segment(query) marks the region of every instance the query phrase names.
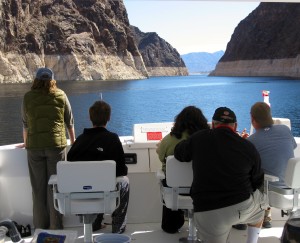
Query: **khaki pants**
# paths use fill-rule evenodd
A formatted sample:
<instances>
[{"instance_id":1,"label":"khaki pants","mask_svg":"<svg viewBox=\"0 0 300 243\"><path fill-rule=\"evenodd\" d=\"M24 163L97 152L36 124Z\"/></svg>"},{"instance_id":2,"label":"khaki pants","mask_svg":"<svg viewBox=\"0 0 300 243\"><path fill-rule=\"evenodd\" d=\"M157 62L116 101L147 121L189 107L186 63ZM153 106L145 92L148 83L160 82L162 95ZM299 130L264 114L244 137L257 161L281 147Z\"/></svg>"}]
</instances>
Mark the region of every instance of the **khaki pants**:
<instances>
[{"instance_id":1,"label":"khaki pants","mask_svg":"<svg viewBox=\"0 0 300 243\"><path fill-rule=\"evenodd\" d=\"M266 195L258 190L256 190L248 199L240 203L226 207L209 211L199 212L194 213L194 217L200 240L206 243L226 243L232 226L241 223L256 224L262 221L264 216L264 211L267 207L267 199Z\"/></svg>"}]
</instances>

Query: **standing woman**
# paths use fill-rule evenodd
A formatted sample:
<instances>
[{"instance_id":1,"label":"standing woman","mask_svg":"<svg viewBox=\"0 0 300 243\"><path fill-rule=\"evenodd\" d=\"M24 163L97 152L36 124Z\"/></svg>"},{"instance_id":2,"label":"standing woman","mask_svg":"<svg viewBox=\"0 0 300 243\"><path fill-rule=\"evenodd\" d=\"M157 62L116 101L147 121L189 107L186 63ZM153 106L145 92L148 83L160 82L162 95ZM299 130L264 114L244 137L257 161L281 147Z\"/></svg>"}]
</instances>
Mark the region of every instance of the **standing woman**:
<instances>
[{"instance_id":1,"label":"standing woman","mask_svg":"<svg viewBox=\"0 0 300 243\"><path fill-rule=\"evenodd\" d=\"M160 160L162 163L162 170L166 173L166 158L171 155L174 155L174 150L177 144L183 140L187 139L191 135L197 131L205 129L209 129L209 125L207 124L207 120L200 109L194 106L187 106L175 117L175 121L174 125L169 134L165 136L159 144L156 151ZM163 205L162 222L161 227L165 232L170 233L176 233L183 226L184 222L184 213L182 210L174 211L164 206ZM165 181L162 182L165 183Z\"/></svg>"},{"instance_id":2,"label":"standing woman","mask_svg":"<svg viewBox=\"0 0 300 243\"><path fill-rule=\"evenodd\" d=\"M67 145L66 132L67 127L71 144L73 144L75 139L74 124L74 120L70 104L65 92L57 88L52 70L45 68L39 68L37 72L31 88L24 96L22 107L23 135L24 139L24 145L27 149L27 153L29 172L32 189L33 209L33 224L35 228L50 229L63 229L62 215L54 209L53 202L53 196L51 188L48 185L48 181L51 175L56 174L56 165L58 161L65 159L65 149Z\"/></svg>"}]
</instances>

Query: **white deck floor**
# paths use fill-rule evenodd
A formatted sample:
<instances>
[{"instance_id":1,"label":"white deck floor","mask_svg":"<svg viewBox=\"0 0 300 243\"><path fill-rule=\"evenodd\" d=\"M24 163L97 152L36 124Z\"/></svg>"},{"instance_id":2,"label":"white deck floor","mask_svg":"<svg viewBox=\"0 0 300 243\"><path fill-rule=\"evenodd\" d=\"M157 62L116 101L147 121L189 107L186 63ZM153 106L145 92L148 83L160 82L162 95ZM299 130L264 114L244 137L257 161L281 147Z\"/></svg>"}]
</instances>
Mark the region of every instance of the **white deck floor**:
<instances>
[{"instance_id":1,"label":"white deck floor","mask_svg":"<svg viewBox=\"0 0 300 243\"><path fill-rule=\"evenodd\" d=\"M128 224L126 229L125 234L131 237L131 242L138 243L173 243L178 242L180 238L188 236L188 227L187 221L178 234L169 234L162 231L160 227L160 223L134 224ZM258 243L279 243L285 221L276 220L272 222L273 227L269 229L262 229L260 235ZM230 235L228 243L241 243L246 242L247 234L247 230L240 230L232 229ZM78 238L75 243L79 243L83 242L83 227L79 227L77 228L66 228L66 230L73 230L77 231ZM93 236L99 235L103 233L111 233L111 226L107 224L106 228L100 230L94 233ZM24 238L25 242L31 242L32 237ZM11 242L9 237L8 239L7 237L6 242Z\"/></svg>"},{"instance_id":2,"label":"white deck floor","mask_svg":"<svg viewBox=\"0 0 300 243\"><path fill-rule=\"evenodd\" d=\"M160 227L160 224L156 223L150 223L148 224L131 224L127 225L127 231L123 234L126 234L131 237L132 241L138 243L171 243L178 242L181 237L186 237L188 234L187 229L188 231L187 222L178 234L169 234L162 231ZM283 228L282 226L284 222L280 222L276 221L277 222L273 222L273 227L269 229L262 229L260 235L258 243L279 243ZM247 230L242 231L240 230L232 229L229 242L232 243L241 243L246 242L247 236ZM105 233L105 232L109 233L111 229L109 225L106 228L95 233Z\"/></svg>"}]
</instances>

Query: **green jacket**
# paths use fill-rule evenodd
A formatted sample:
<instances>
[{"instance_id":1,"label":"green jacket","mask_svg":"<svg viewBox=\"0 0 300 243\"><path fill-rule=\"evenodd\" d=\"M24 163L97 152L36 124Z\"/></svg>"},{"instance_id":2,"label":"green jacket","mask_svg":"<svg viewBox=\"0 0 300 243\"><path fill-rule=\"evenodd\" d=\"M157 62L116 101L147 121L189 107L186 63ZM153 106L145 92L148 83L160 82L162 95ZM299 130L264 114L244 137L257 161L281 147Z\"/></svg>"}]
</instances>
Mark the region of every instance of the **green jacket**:
<instances>
[{"instance_id":1,"label":"green jacket","mask_svg":"<svg viewBox=\"0 0 300 243\"><path fill-rule=\"evenodd\" d=\"M62 90L58 89L54 92L56 93L45 94L38 90L34 90L30 91L25 94L23 103L24 107L24 111L28 124L26 146L27 149L61 148L63 148L67 146L65 123L64 125L64 109L66 102L65 94Z\"/></svg>"},{"instance_id":2,"label":"green jacket","mask_svg":"<svg viewBox=\"0 0 300 243\"><path fill-rule=\"evenodd\" d=\"M158 148L157 147L157 152L159 159L162 163L162 169L165 173L166 167L166 158L171 155L174 155L174 150L177 144L183 140L187 139L189 136L187 132L186 131L182 133L182 137L179 139L177 139L174 135L173 137L170 133L165 136L161 141Z\"/></svg>"}]
</instances>

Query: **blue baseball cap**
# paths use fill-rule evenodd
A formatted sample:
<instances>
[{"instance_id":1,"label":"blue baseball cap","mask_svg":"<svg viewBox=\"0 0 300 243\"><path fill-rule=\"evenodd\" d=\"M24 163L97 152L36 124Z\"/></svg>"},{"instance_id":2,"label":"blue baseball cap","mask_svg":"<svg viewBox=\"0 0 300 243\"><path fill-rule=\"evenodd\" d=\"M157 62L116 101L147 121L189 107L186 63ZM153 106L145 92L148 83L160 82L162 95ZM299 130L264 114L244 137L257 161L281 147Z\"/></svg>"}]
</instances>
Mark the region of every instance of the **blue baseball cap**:
<instances>
[{"instance_id":1,"label":"blue baseball cap","mask_svg":"<svg viewBox=\"0 0 300 243\"><path fill-rule=\"evenodd\" d=\"M49 80L53 80L54 78L54 74L52 70L48 68L39 68L36 73L36 78L42 80L48 81Z\"/></svg>"}]
</instances>

